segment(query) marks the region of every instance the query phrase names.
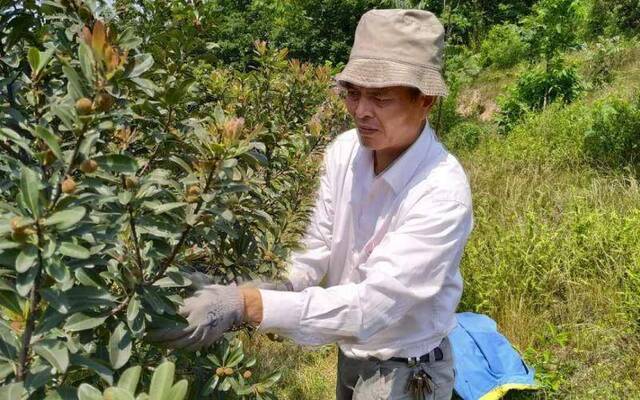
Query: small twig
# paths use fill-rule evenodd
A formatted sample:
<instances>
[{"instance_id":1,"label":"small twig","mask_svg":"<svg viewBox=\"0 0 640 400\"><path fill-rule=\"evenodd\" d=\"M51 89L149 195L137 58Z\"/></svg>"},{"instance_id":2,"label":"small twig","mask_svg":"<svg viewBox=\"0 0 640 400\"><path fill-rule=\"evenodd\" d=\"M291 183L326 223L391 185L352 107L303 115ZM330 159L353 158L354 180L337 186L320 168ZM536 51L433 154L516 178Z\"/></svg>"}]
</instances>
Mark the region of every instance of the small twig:
<instances>
[{"instance_id":1,"label":"small twig","mask_svg":"<svg viewBox=\"0 0 640 400\"><path fill-rule=\"evenodd\" d=\"M16 376L16 381L24 381L27 373L29 361L28 354L29 356L30 344L35 327L36 315L37 306L40 300L39 291L41 273L43 266L43 260L41 251L42 241L43 240L42 231L37 221L35 225L36 226L38 238L38 263L33 285L29 297L29 312L25 326L25 329L22 338L22 344L19 355Z\"/></svg>"},{"instance_id":2,"label":"small twig","mask_svg":"<svg viewBox=\"0 0 640 400\"><path fill-rule=\"evenodd\" d=\"M129 216L129 224L132 234L134 246L136 254L137 264L141 274L143 273L144 267L142 259L141 254L136 228L135 221L133 213L133 208L130 202L127 205L127 209ZM122 186L126 188L126 183L125 176L121 175Z\"/></svg>"},{"instance_id":3,"label":"small twig","mask_svg":"<svg viewBox=\"0 0 640 400\"><path fill-rule=\"evenodd\" d=\"M173 248L171 253L161 264L160 268L155 275L151 280L152 283L155 282L163 276L166 270L173 262L179 251L186 240L193 226L188 224L182 233L180 238L177 244ZM217 165L213 165L206 179L205 187L202 192L203 194L207 193L211 185L213 178L214 173L218 170ZM193 213L196 215L198 214L204 202L202 198L200 198Z\"/></svg>"},{"instance_id":4,"label":"small twig","mask_svg":"<svg viewBox=\"0 0 640 400\"><path fill-rule=\"evenodd\" d=\"M113 316L117 314L123 310L127 307L130 300L130 297L127 297L125 300L116 307L109 313L109 317Z\"/></svg>"}]
</instances>

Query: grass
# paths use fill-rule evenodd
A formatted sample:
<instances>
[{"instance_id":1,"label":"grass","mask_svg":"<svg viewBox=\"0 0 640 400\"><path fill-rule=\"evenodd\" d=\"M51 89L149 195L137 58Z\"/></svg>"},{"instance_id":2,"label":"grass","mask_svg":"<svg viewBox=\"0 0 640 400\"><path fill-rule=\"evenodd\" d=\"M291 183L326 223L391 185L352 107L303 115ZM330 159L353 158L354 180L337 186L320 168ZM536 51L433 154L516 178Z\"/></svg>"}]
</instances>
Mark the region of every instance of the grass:
<instances>
[{"instance_id":1,"label":"grass","mask_svg":"<svg viewBox=\"0 0 640 400\"><path fill-rule=\"evenodd\" d=\"M508 399L640 399L640 225L640 178L623 169L616 171L597 169L584 160L581 137L591 124L590 115L593 102L608 96L628 99L640 90L640 57L624 57L608 84L595 88L567 107L553 106L524 120L507 136L490 133L482 136L478 147L457 153L471 181L474 203L475 229L466 248L461 267L466 287L459 310L485 313L497 321L500 330L535 368L543 389L535 392L510 393ZM278 399L330 399L334 397L336 353L334 345L311 351L288 342L274 343L261 338L251 346L268 368L279 367L284 372ZM490 71L471 86L483 92L482 98L493 98L506 83L498 72ZM628 51L637 55L639 46Z\"/></svg>"}]
</instances>

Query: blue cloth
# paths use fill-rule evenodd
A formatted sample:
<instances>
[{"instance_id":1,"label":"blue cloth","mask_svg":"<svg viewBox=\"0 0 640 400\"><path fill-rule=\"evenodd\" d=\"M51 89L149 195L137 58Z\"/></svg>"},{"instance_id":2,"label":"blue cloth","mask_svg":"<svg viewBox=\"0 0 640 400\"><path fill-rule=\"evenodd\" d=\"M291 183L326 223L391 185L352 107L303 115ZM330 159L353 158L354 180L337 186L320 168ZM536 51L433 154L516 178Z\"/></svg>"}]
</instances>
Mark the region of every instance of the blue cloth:
<instances>
[{"instance_id":1,"label":"blue cloth","mask_svg":"<svg viewBox=\"0 0 640 400\"><path fill-rule=\"evenodd\" d=\"M474 400L481 399L485 400L500 399L509 389L536 389L538 386L534 379L534 370L526 364L507 339L497 331L496 323L490 318L484 315L467 312L457 314L458 325L449 336L454 356L454 364L456 372L455 385L455 391L463 400Z\"/></svg>"}]
</instances>

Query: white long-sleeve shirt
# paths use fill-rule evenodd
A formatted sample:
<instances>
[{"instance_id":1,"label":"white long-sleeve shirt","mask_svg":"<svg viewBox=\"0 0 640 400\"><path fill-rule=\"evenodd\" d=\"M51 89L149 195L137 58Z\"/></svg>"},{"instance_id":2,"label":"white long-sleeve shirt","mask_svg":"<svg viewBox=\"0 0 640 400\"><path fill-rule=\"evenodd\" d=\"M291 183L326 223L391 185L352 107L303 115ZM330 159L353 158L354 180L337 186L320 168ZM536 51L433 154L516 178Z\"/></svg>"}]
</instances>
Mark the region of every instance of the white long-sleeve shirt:
<instances>
[{"instance_id":1,"label":"white long-sleeve shirt","mask_svg":"<svg viewBox=\"0 0 640 400\"><path fill-rule=\"evenodd\" d=\"M470 188L465 173L455 157L449 154L437 139L428 123L417 140L378 176L373 173L373 152L361 145L355 128L340 135L325 150L324 169L312 218L303 240L304 249L293 253L290 259L289 277L296 292L260 290L263 304L263 320L258 329L289 337L301 344L316 345L337 342L344 353L352 357L375 357L379 358L419 356L432 350L456 326L455 311L462 293L462 280L459 270L461 255L473 225ZM326 277L327 288L317 286Z\"/></svg>"}]
</instances>

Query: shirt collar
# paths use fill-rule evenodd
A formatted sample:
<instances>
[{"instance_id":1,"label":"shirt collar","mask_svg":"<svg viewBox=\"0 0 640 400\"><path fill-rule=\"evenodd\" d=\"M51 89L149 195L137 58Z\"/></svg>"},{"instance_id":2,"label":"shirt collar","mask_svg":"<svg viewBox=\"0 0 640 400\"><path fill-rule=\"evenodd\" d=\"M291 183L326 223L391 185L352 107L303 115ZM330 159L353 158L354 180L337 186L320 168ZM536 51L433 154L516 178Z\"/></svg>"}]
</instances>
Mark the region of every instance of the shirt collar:
<instances>
[{"instance_id":1,"label":"shirt collar","mask_svg":"<svg viewBox=\"0 0 640 400\"><path fill-rule=\"evenodd\" d=\"M416 170L422 161L432 157L429 153L434 148L435 134L427 121L421 133L415 141L380 174L373 179L383 179L393 190L396 195L400 192L414 175ZM373 171L373 151L367 149L368 157L370 163L368 167Z\"/></svg>"}]
</instances>

